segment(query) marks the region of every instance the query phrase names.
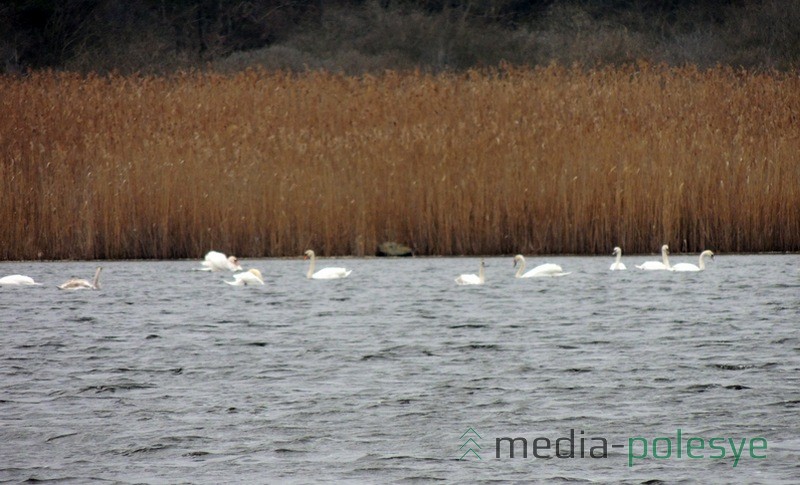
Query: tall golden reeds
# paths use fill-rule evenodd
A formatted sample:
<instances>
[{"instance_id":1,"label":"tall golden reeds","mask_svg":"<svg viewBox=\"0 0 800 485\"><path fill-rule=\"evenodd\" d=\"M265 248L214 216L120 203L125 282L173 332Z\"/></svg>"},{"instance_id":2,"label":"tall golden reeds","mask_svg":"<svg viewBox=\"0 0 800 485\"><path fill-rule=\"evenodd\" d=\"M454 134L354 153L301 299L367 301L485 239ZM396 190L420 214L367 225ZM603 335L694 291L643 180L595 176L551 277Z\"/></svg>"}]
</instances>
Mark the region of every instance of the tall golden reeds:
<instances>
[{"instance_id":1,"label":"tall golden reeds","mask_svg":"<svg viewBox=\"0 0 800 485\"><path fill-rule=\"evenodd\" d=\"M725 68L705 70L639 65L622 68L588 69L551 67L439 75L388 72L380 76L354 77L318 72L299 75L250 71L229 75L192 73L165 77L84 76L49 72L0 77L0 259L71 258L197 258L210 248L249 257L297 255L309 247L321 254L373 254L378 243L391 239L412 245L419 254L606 253L616 244L629 253L654 252L665 242L677 251L795 251L800 249L800 78L795 74L750 72Z\"/></svg>"}]
</instances>

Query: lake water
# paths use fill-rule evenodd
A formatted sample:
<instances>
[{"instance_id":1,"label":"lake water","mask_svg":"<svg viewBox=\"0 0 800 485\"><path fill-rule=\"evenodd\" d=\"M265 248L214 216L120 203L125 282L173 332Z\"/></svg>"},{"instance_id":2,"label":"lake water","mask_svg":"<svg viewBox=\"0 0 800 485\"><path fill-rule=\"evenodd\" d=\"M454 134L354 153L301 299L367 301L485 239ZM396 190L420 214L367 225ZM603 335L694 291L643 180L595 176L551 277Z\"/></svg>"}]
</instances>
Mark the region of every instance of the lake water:
<instances>
[{"instance_id":1,"label":"lake water","mask_svg":"<svg viewBox=\"0 0 800 485\"><path fill-rule=\"evenodd\" d=\"M514 279L511 257L486 258L486 286L458 288L453 280L459 273L477 273L478 258L443 258L318 260L317 266L344 265L354 270L348 280L307 281L303 260L242 260L244 267L261 269L267 285L234 288L223 283L231 274L195 272L198 261L105 262L99 291L62 292L55 286L73 276L91 278L97 262L0 262L0 276L21 272L46 285L38 287L0 287L0 480L111 481L125 483L307 483L316 482L389 483L528 481L717 482L796 483L800 471L800 261L797 255L719 255L702 273L608 272L612 257L528 257L529 267L542 262L557 262L573 274L556 279ZM575 458L555 458L555 441L572 433ZM699 459L686 458L688 438L704 440ZM506 437L527 439L525 459L519 439L512 459ZM603 443L607 442L606 458L589 458L589 449ZM625 256L627 265L658 258ZM736 466L729 437L741 454ZM562 438L560 453L566 454L571 442ZM697 259L672 255L672 263ZM584 438L585 458L580 458L580 438Z\"/></svg>"}]
</instances>

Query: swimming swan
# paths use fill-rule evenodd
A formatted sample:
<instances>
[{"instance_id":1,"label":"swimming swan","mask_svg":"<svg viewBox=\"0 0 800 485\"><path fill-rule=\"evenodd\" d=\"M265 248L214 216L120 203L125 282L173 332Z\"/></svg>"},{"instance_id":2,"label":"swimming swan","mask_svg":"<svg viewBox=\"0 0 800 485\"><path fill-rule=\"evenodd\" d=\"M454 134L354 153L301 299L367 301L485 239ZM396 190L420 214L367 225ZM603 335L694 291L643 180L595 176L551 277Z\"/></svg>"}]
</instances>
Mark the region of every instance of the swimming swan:
<instances>
[{"instance_id":1,"label":"swimming swan","mask_svg":"<svg viewBox=\"0 0 800 485\"><path fill-rule=\"evenodd\" d=\"M263 285L264 283L262 275L258 269L251 269L245 272L239 273L233 275L234 281L226 281L224 282L230 285L237 286L251 285L258 284Z\"/></svg>"},{"instance_id":2,"label":"swimming swan","mask_svg":"<svg viewBox=\"0 0 800 485\"><path fill-rule=\"evenodd\" d=\"M456 278L455 281L458 285L480 285L484 284L485 280L484 270L485 266L484 260L482 259L480 264L479 271L478 275L472 274L463 274Z\"/></svg>"},{"instance_id":3,"label":"swimming swan","mask_svg":"<svg viewBox=\"0 0 800 485\"><path fill-rule=\"evenodd\" d=\"M197 269L201 271L242 271L242 268L239 263L237 258L233 256L226 257L225 254L215 251L211 251L206 254L203 262L201 263L203 267Z\"/></svg>"},{"instance_id":4,"label":"swimming swan","mask_svg":"<svg viewBox=\"0 0 800 485\"><path fill-rule=\"evenodd\" d=\"M516 266L519 261L520 266L515 275L516 278L547 277L558 276L562 276L570 274L569 272L564 272L562 268L558 265L550 263L540 265L525 273L524 272L526 265L524 257L520 254L519 254L514 257L514 266Z\"/></svg>"},{"instance_id":5,"label":"swimming swan","mask_svg":"<svg viewBox=\"0 0 800 485\"><path fill-rule=\"evenodd\" d=\"M34 281L31 277L17 274L13 274L15 275L10 275L0 278L0 285L28 286L33 285L42 285Z\"/></svg>"},{"instance_id":6,"label":"swimming swan","mask_svg":"<svg viewBox=\"0 0 800 485\"><path fill-rule=\"evenodd\" d=\"M310 279L336 279L345 278L353 271L340 267L330 267L324 268L314 273L315 263L315 254L313 250L307 250L304 254L304 259L311 259L306 277Z\"/></svg>"},{"instance_id":7,"label":"swimming swan","mask_svg":"<svg viewBox=\"0 0 800 485\"><path fill-rule=\"evenodd\" d=\"M714 260L714 253L710 250L705 250L700 254L699 259L699 266L695 266L694 264L686 263L681 263L677 264L671 268L672 271L681 272L696 272L705 270L705 265L704 258L708 257L712 260Z\"/></svg>"},{"instance_id":8,"label":"swimming swan","mask_svg":"<svg viewBox=\"0 0 800 485\"><path fill-rule=\"evenodd\" d=\"M644 270L670 270L671 268L668 257L669 251L668 245L664 244L661 249L662 257L662 262L654 261L648 261L640 265L636 265L636 268Z\"/></svg>"},{"instance_id":9,"label":"swimming swan","mask_svg":"<svg viewBox=\"0 0 800 485\"><path fill-rule=\"evenodd\" d=\"M78 279L74 278L67 281L57 288L67 290L92 289L96 290L100 288L99 283L99 278L102 268L103 267L97 267L92 283L84 279Z\"/></svg>"},{"instance_id":10,"label":"swimming swan","mask_svg":"<svg viewBox=\"0 0 800 485\"><path fill-rule=\"evenodd\" d=\"M616 259L614 263L610 267L611 271L621 270L625 270L627 269L624 263L621 262L622 252L621 247L615 247L612 253L614 255L616 255Z\"/></svg>"}]
</instances>

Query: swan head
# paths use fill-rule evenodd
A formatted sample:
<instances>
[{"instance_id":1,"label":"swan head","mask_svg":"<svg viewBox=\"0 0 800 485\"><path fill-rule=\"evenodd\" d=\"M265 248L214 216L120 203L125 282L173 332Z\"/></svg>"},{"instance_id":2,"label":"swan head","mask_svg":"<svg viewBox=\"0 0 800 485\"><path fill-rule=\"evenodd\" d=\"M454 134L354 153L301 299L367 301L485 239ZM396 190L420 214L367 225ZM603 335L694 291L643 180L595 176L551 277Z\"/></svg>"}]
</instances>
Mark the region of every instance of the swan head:
<instances>
[{"instance_id":1,"label":"swan head","mask_svg":"<svg viewBox=\"0 0 800 485\"><path fill-rule=\"evenodd\" d=\"M661 248L661 252L665 254L669 254L669 248L667 244L663 244Z\"/></svg>"},{"instance_id":2,"label":"swan head","mask_svg":"<svg viewBox=\"0 0 800 485\"><path fill-rule=\"evenodd\" d=\"M315 256L315 254L313 250L306 250L304 254L304 261L305 259L314 258Z\"/></svg>"},{"instance_id":3,"label":"swan head","mask_svg":"<svg viewBox=\"0 0 800 485\"><path fill-rule=\"evenodd\" d=\"M620 247L617 246L616 248L615 246L612 252L612 256L613 255L621 254L622 251Z\"/></svg>"},{"instance_id":4,"label":"swan head","mask_svg":"<svg viewBox=\"0 0 800 485\"><path fill-rule=\"evenodd\" d=\"M701 256L708 257L713 261L715 258L715 254L710 250L706 250L701 253Z\"/></svg>"},{"instance_id":5,"label":"swan head","mask_svg":"<svg viewBox=\"0 0 800 485\"><path fill-rule=\"evenodd\" d=\"M228 263L232 270L242 270L242 268L238 260L239 259L234 256L229 256L227 259Z\"/></svg>"},{"instance_id":6,"label":"swan head","mask_svg":"<svg viewBox=\"0 0 800 485\"><path fill-rule=\"evenodd\" d=\"M255 268L249 270L249 272L255 276L259 281L263 282L263 278L261 272L257 269L253 269Z\"/></svg>"},{"instance_id":7,"label":"swan head","mask_svg":"<svg viewBox=\"0 0 800 485\"><path fill-rule=\"evenodd\" d=\"M513 265L515 268L518 262L522 262L524 261L524 257L520 254L519 254L514 257Z\"/></svg>"}]
</instances>

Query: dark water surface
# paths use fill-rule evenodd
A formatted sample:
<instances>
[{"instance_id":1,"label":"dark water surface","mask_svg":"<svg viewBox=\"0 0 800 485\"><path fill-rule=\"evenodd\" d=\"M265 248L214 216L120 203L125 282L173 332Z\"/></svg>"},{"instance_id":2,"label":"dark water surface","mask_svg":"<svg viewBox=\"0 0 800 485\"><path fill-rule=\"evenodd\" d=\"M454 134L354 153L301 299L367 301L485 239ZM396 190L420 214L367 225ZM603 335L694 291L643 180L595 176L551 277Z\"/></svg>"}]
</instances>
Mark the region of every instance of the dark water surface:
<instances>
[{"instance_id":1,"label":"dark water surface","mask_svg":"<svg viewBox=\"0 0 800 485\"><path fill-rule=\"evenodd\" d=\"M105 262L100 291L63 292L55 287L71 276L91 278L96 262L1 263L0 276L20 272L46 284L40 287L0 287L0 479L5 481L50 480L137 483L325 482L375 483L531 481L715 482L796 483L800 471L800 260L797 255L719 256L703 273L608 272L612 258L568 257L529 258L529 267L545 261L560 263L572 275L553 279L514 279L511 258L487 258L487 285L457 288L452 279L461 273L477 273L478 258L440 258L319 260L317 266L344 265L355 270L346 281L307 281L302 260L244 260L244 267L261 269L267 283L264 287L231 287L223 283L231 274L195 272L196 261ZM655 453L672 457L638 459L629 467L629 438L660 439ZM569 436L573 429L576 459L554 458L554 441ZM496 459L496 438L526 437L528 457L523 459L520 440L513 460L506 443ZM702 459L686 458L686 439L703 438ZM607 440L607 458L588 458L589 448L601 443ZM746 445L735 468L729 438ZM708 446L713 437L725 439L726 456ZM538 436L552 441L548 451L540 439L536 459L530 449ZM677 458L676 432L683 431L682 458ZM625 257L628 266L654 257ZM696 261L696 257L672 256L672 262ZM585 458L580 458L580 437L585 439Z\"/></svg>"}]
</instances>

